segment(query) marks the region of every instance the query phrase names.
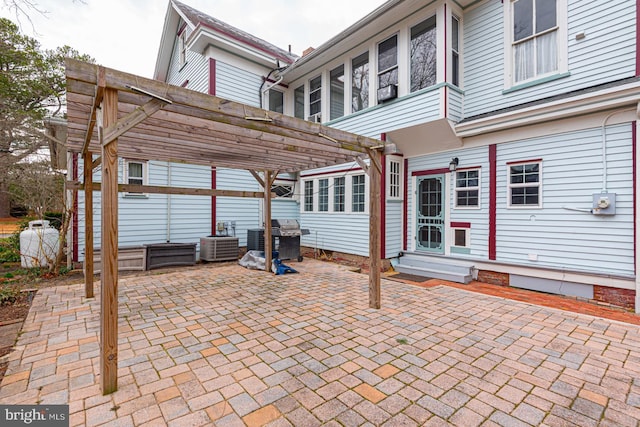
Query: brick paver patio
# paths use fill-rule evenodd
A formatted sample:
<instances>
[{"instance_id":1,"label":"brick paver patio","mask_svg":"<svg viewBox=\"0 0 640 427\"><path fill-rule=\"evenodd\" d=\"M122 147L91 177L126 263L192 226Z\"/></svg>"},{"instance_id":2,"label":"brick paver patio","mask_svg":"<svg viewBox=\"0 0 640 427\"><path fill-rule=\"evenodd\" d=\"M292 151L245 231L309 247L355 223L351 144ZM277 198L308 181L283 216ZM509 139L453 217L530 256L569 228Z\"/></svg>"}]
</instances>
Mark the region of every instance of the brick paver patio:
<instances>
[{"instance_id":1,"label":"brick paver patio","mask_svg":"<svg viewBox=\"0 0 640 427\"><path fill-rule=\"evenodd\" d=\"M382 310L368 309L367 276L350 272L338 266L309 260L293 266L302 273L277 276L236 266L208 266L169 273L120 280L119 391L103 397L99 389L99 300L83 298L83 284L39 290L0 388L0 404L70 404L71 425L270 426L313 426L522 425L637 426L640 419L640 330L638 326L440 286L426 289L386 280L382 284Z\"/></svg>"}]
</instances>

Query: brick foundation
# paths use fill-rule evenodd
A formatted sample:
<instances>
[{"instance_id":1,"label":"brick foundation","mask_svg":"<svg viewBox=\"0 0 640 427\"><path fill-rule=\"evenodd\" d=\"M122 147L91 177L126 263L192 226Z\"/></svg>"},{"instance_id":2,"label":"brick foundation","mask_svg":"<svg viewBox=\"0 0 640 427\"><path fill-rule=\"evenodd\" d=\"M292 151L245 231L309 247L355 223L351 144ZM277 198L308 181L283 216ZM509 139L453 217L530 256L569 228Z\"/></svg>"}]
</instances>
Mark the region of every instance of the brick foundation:
<instances>
[{"instance_id":1,"label":"brick foundation","mask_svg":"<svg viewBox=\"0 0 640 427\"><path fill-rule=\"evenodd\" d=\"M485 270L480 270L478 273L478 281L491 284L502 286L510 286L510 277L508 273L502 273Z\"/></svg>"},{"instance_id":2,"label":"brick foundation","mask_svg":"<svg viewBox=\"0 0 640 427\"><path fill-rule=\"evenodd\" d=\"M635 290L623 289L601 286L595 285L593 286L594 296L594 300L625 308L631 310L635 310L635 298L636 294Z\"/></svg>"}]
</instances>

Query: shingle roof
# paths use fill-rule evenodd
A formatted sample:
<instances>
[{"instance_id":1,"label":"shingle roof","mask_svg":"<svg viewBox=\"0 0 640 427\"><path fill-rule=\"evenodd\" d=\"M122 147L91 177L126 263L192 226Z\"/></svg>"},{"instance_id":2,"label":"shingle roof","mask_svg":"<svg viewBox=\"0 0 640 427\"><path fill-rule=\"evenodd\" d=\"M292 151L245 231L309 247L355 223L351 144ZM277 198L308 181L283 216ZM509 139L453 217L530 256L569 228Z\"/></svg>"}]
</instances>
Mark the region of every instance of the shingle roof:
<instances>
[{"instance_id":1,"label":"shingle roof","mask_svg":"<svg viewBox=\"0 0 640 427\"><path fill-rule=\"evenodd\" d=\"M178 1L173 0L173 4L185 15L192 24L209 28L224 34L232 38L245 43L255 48L271 55L289 64L294 62L299 57L266 41L246 32L208 15Z\"/></svg>"}]
</instances>

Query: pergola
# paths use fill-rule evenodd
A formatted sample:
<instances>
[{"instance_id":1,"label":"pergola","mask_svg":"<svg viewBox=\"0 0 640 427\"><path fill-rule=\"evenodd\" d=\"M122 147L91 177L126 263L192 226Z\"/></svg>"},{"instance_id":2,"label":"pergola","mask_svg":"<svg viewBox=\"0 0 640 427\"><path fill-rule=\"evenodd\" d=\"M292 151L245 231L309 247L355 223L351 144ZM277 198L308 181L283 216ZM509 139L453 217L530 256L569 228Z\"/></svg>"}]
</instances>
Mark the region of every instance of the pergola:
<instances>
[{"instance_id":1,"label":"pergola","mask_svg":"<svg viewBox=\"0 0 640 427\"><path fill-rule=\"evenodd\" d=\"M182 88L162 82L67 58L66 65L68 116L67 148L70 152L80 154L83 159L83 182L69 183L66 188L85 191L85 292L87 298L93 297L93 191L101 191L101 316L100 345L101 387L104 395L117 390L118 254L118 191L133 192L264 198L264 207L266 271L271 267L271 185L278 173L299 171L357 161L370 177L369 304L370 308L380 308L380 183L382 142L329 127ZM118 156L141 160L156 160L249 170L263 188L264 192L234 191L219 189L201 189L118 184ZM101 164L101 183L93 183L93 170Z\"/></svg>"}]
</instances>

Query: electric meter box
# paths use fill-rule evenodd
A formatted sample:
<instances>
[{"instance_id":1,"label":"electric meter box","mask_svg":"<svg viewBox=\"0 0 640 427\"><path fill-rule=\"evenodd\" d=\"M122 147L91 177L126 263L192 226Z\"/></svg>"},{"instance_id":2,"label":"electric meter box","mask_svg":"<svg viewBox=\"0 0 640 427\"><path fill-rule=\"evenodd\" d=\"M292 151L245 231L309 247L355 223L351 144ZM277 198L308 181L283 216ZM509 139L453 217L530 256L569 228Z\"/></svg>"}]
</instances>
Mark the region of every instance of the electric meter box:
<instances>
[{"instance_id":1,"label":"electric meter box","mask_svg":"<svg viewBox=\"0 0 640 427\"><path fill-rule=\"evenodd\" d=\"M615 215L616 205L616 193L594 193L593 196L593 206L592 213L595 215Z\"/></svg>"}]
</instances>

